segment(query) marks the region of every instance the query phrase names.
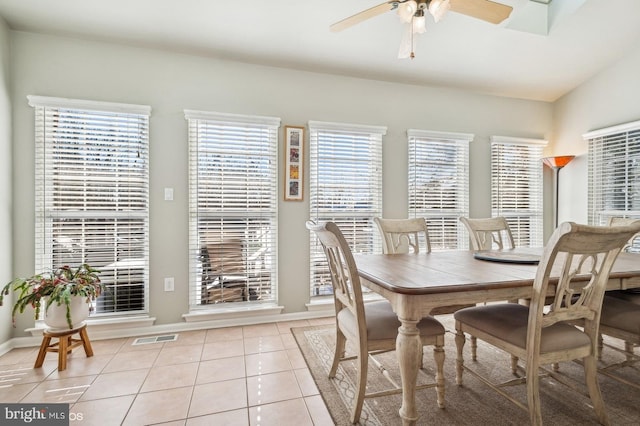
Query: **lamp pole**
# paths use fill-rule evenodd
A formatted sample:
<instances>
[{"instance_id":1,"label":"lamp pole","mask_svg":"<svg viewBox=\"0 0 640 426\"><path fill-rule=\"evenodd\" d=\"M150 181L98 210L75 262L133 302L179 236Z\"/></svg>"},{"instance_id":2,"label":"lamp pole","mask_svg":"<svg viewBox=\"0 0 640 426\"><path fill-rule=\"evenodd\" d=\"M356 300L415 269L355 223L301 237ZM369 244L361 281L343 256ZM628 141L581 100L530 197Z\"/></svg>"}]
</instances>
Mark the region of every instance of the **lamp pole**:
<instances>
[{"instance_id":1,"label":"lamp pole","mask_svg":"<svg viewBox=\"0 0 640 426\"><path fill-rule=\"evenodd\" d=\"M554 181L553 185L554 191L554 230L558 225L558 217L559 195L559 171L571 161L576 157L571 155L569 156L562 156L548 157L542 158L543 163L552 169L554 174Z\"/></svg>"}]
</instances>

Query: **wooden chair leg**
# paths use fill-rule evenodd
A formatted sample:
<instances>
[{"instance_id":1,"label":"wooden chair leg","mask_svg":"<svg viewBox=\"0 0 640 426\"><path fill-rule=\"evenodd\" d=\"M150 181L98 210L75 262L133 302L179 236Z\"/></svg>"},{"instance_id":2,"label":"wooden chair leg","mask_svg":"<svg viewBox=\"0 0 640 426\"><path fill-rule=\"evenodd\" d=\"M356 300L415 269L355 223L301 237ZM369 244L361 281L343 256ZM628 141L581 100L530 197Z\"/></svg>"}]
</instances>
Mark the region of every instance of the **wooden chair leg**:
<instances>
[{"instance_id":1,"label":"wooden chair leg","mask_svg":"<svg viewBox=\"0 0 640 426\"><path fill-rule=\"evenodd\" d=\"M440 344L436 344L433 350L434 354L434 358L436 365L436 381L437 403L439 408L445 408L445 392L444 367L445 356L444 347L444 343Z\"/></svg>"},{"instance_id":2,"label":"wooden chair leg","mask_svg":"<svg viewBox=\"0 0 640 426\"><path fill-rule=\"evenodd\" d=\"M597 362L595 356L586 356L583 360L585 379L591 400L594 407L594 410L599 421L602 425L609 425L608 417L606 411L605 405L603 400L597 378Z\"/></svg>"},{"instance_id":3,"label":"wooden chair leg","mask_svg":"<svg viewBox=\"0 0 640 426\"><path fill-rule=\"evenodd\" d=\"M456 331L455 340L457 352L456 365L456 385L462 385L462 378L464 361L463 356L463 349L465 342L465 336L463 332L458 328L458 325L456 325L457 333Z\"/></svg>"},{"instance_id":4,"label":"wooden chair leg","mask_svg":"<svg viewBox=\"0 0 640 426\"><path fill-rule=\"evenodd\" d=\"M334 378L341 359L345 354L346 338L339 328L336 331L336 345L333 363L329 373L329 378Z\"/></svg>"},{"instance_id":5,"label":"wooden chair leg","mask_svg":"<svg viewBox=\"0 0 640 426\"><path fill-rule=\"evenodd\" d=\"M602 355L604 343L603 342L603 335L600 333L598 333L597 352L598 360L602 361Z\"/></svg>"},{"instance_id":6,"label":"wooden chair leg","mask_svg":"<svg viewBox=\"0 0 640 426\"><path fill-rule=\"evenodd\" d=\"M530 423L533 426L542 426L541 408L539 390L539 384L538 365L531 366L527 362L526 373L527 398Z\"/></svg>"},{"instance_id":7,"label":"wooden chair leg","mask_svg":"<svg viewBox=\"0 0 640 426\"><path fill-rule=\"evenodd\" d=\"M633 356L634 350L634 346L633 342L627 341L624 342L626 359L628 361L632 361L634 358L634 354Z\"/></svg>"},{"instance_id":8,"label":"wooden chair leg","mask_svg":"<svg viewBox=\"0 0 640 426\"><path fill-rule=\"evenodd\" d=\"M67 356L69 348L69 340L70 336L60 336L58 343L58 371L64 371L66 368L67 360Z\"/></svg>"},{"instance_id":9,"label":"wooden chair leg","mask_svg":"<svg viewBox=\"0 0 640 426\"><path fill-rule=\"evenodd\" d=\"M364 354L361 350L358 356L357 362L359 365L359 369L355 392L356 392L354 404L352 408L351 423L355 424L359 422L364 400L366 390L366 386L368 370L368 354L365 349Z\"/></svg>"},{"instance_id":10,"label":"wooden chair leg","mask_svg":"<svg viewBox=\"0 0 640 426\"><path fill-rule=\"evenodd\" d=\"M51 337L49 336L44 336L40 348L34 367L34 368L38 368L42 367L44 360L46 356L47 350L51 341Z\"/></svg>"},{"instance_id":11,"label":"wooden chair leg","mask_svg":"<svg viewBox=\"0 0 640 426\"><path fill-rule=\"evenodd\" d=\"M477 339L475 336L471 336L470 341L471 339L471 349L472 361L477 361Z\"/></svg>"},{"instance_id":12,"label":"wooden chair leg","mask_svg":"<svg viewBox=\"0 0 640 426\"><path fill-rule=\"evenodd\" d=\"M513 355L511 355L511 368L512 374L517 375L518 367L518 362L519 358Z\"/></svg>"},{"instance_id":13,"label":"wooden chair leg","mask_svg":"<svg viewBox=\"0 0 640 426\"><path fill-rule=\"evenodd\" d=\"M87 357L89 357L93 356L93 352L91 344L87 333L86 326L79 330L79 334L82 341L85 353Z\"/></svg>"}]
</instances>

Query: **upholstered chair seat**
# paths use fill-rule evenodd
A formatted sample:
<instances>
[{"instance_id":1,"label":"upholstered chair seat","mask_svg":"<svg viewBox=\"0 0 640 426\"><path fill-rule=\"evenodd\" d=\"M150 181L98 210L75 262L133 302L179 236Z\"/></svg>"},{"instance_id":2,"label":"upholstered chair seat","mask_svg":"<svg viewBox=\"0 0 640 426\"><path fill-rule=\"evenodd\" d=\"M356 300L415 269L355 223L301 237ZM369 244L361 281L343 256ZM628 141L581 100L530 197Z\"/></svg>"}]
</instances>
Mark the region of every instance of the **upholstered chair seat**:
<instances>
[{"instance_id":1,"label":"upholstered chair seat","mask_svg":"<svg viewBox=\"0 0 640 426\"><path fill-rule=\"evenodd\" d=\"M640 305L631 302L627 300L609 296L605 296L605 301L603 305L601 317L601 326L611 327L640 336Z\"/></svg>"},{"instance_id":2,"label":"upholstered chair seat","mask_svg":"<svg viewBox=\"0 0 640 426\"><path fill-rule=\"evenodd\" d=\"M455 315L456 320L473 325L484 332L509 344L525 350L527 342L529 307L523 305L510 303L512 304L498 304L464 309L459 311ZM583 348L588 351L592 342L587 335L575 327L565 323L560 322L541 329L540 350L541 354L553 352Z\"/></svg>"},{"instance_id":3,"label":"upholstered chair seat","mask_svg":"<svg viewBox=\"0 0 640 426\"><path fill-rule=\"evenodd\" d=\"M607 296L610 297L625 300L635 304L640 305L640 289L635 289L631 290L621 290L611 291L607 292Z\"/></svg>"}]
</instances>

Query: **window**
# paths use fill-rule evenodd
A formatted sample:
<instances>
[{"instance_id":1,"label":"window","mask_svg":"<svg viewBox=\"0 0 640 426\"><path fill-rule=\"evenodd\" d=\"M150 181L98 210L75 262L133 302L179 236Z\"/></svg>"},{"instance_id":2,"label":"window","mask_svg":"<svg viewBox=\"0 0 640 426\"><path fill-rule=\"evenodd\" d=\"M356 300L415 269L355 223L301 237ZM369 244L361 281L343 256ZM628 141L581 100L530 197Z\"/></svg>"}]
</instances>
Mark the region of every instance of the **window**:
<instances>
[{"instance_id":1,"label":"window","mask_svg":"<svg viewBox=\"0 0 640 426\"><path fill-rule=\"evenodd\" d=\"M53 269L67 264L77 266L85 262L101 271L101 279L106 286L105 293L96 301L96 314L103 315L144 312L148 310L149 244L148 240L149 212L148 128L150 107L33 96L28 96L29 104L35 108L36 236L36 267L37 271Z\"/></svg>"},{"instance_id":2,"label":"window","mask_svg":"<svg viewBox=\"0 0 640 426\"><path fill-rule=\"evenodd\" d=\"M386 132L386 127L354 125L311 121L309 125L310 135L310 205L311 217L316 221L334 221L340 228L354 253L372 253L381 251L381 241L372 219L382 214L382 137ZM311 235L310 271L311 277L311 296L332 294L332 287L325 255L315 235Z\"/></svg>"},{"instance_id":3,"label":"window","mask_svg":"<svg viewBox=\"0 0 640 426\"><path fill-rule=\"evenodd\" d=\"M408 209L410 217L424 217L427 221L432 250L461 249L468 249L468 235L458 217L469 215L469 144L474 135L416 130L410 129L408 133L408 191L409 205Z\"/></svg>"},{"instance_id":4,"label":"window","mask_svg":"<svg viewBox=\"0 0 640 426\"><path fill-rule=\"evenodd\" d=\"M541 247L543 243L543 165L541 161L543 149L547 142L542 140L492 136L491 141L491 197L492 217L504 216L512 231L515 247Z\"/></svg>"},{"instance_id":5,"label":"window","mask_svg":"<svg viewBox=\"0 0 640 426\"><path fill-rule=\"evenodd\" d=\"M189 159L189 230L190 308L202 308L207 305L226 306L231 302L250 304L273 302L277 301L277 153L279 118L204 112L187 110L184 115L188 121Z\"/></svg>"},{"instance_id":6,"label":"window","mask_svg":"<svg viewBox=\"0 0 640 426\"><path fill-rule=\"evenodd\" d=\"M611 217L640 218L640 121L598 130L583 135L584 139L588 141L588 223L594 225L606 225ZM632 251L640 251L640 241L636 239Z\"/></svg>"}]
</instances>

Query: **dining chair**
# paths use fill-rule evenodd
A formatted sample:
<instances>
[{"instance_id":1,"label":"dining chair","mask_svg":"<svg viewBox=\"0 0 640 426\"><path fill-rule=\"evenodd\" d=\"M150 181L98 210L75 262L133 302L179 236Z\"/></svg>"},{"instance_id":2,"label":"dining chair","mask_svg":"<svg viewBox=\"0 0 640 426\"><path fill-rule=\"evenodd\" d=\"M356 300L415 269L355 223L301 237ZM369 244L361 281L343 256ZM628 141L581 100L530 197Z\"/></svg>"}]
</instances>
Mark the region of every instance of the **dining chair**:
<instances>
[{"instance_id":1,"label":"dining chair","mask_svg":"<svg viewBox=\"0 0 640 426\"><path fill-rule=\"evenodd\" d=\"M469 233L473 251L487 250L496 249L501 250L505 248L514 248L515 246L511 230L505 218L500 216L492 218L474 218L460 217L459 219L465 226ZM471 335L471 339L472 360L477 361L477 342L475 336ZM514 356L511 361L512 365L518 361ZM517 303L517 300L513 300L512 303ZM526 300L522 303L528 303Z\"/></svg>"},{"instance_id":2,"label":"dining chair","mask_svg":"<svg viewBox=\"0 0 640 426\"><path fill-rule=\"evenodd\" d=\"M542 425L539 389L539 370L545 365L582 358L587 388L598 420L603 424L608 424L608 418L597 380L597 343L602 303L610 272L617 256L631 236L640 231L640 223L631 225L614 227L581 225L566 221L555 230L545 248L537 270L532 289L530 306L512 303L502 303L463 309L455 313L457 359L456 364L456 383L462 386L462 373L467 370L521 408L528 411L531 425ZM466 332L526 362L524 377L510 383L526 383L527 405L514 398L488 379L481 376L464 364L463 353ZM553 293L553 303L545 309L545 296ZM556 372L545 370L548 375L566 383ZM566 321L581 321L582 329ZM512 372L516 375L521 368L512 365Z\"/></svg>"},{"instance_id":3,"label":"dining chair","mask_svg":"<svg viewBox=\"0 0 640 426\"><path fill-rule=\"evenodd\" d=\"M610 377L638 388L640 388L639 384L631 382L619 375L612 374L611 371L628 366L640 361L640 357L634 353L634 347L640 345L640 292L635 288L634 290L619 290L607 292L604 298L600 326L600 332L598 349L599 359L602 359L602 352L605 346L601 335L605 335L624 341L624 348L625 360L620 362L610 364L599 369L600 372ZM631 225L635 223L640 223L638 219L611 217L608 223L609 226L618 226ZM636 233L627 243L624 249L628 249L633 246L634 242L640 235ZM619 351L620 349L607 343L607 347Z\"/></svg>"},{"instance_id":4,"label":"dining chair","mask_svg":"<svg viewBox=\"0 0 640 426\"><path fill-rule=\"evenodd\" d=\"M372 357L376 354L395 350L398 331L401 324L387 300L364 303L361 288L360 277L350 248L339 227L334 222L329 222L317 224L309 220L305 226L316 235L322 247L327 260L333 288L336 317L336 347L333 361L328 378L334 378L341 361L356 359L358 373L355 394L355 401L352 406L350 419L352 423L358 423L365 398L378 397L402 392L401 388L391 379L394 389L385 391L366 393L367 374L369 358L383 371L383 367ZM434 345L433 354L436 365L435 383L418 386L416 390L435 386L437 393L437 402L439 407L444 408L444 338L445 330L442 324L433 317L429 316L422 319L417 325L423 345ZM346 342L351 341L358 353L354 356L346 357ZM383 374L389 379L386 370Z\"/></svg>"},{"instance_id":5,"label":"dining chair","mask_svg":"<svg viewBox=\"0 0 640 426\"><path fill-rule=\"evenodd\" d=\"M501 250L507 248L515 248L513 236L509 225L504 217L482 218L474 218L460 217L460 221L465 225L470 235L473 251L497 249Z\"/></svg>"},{"instance_id":6,"label":"dining chair","mask_svg":"<svg viewBox=\"0 0 640 426\"><path fill-rule=\"evenodd\" d=\"M430 239L426 220L424 218L390 219L376 217L373 219L377 226L381 236L383 253L388 254L420 253L421 240L424 247L423 252L430 253L431 249ZM437 315L450 314L462 308L466 307L475 306L475 304L463 304L459 305L444 306L433 309L430 315Z\"/></svg>"}]
</instances>

